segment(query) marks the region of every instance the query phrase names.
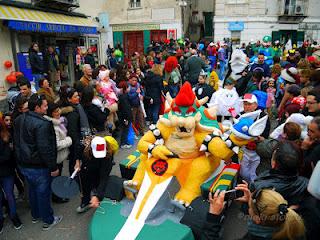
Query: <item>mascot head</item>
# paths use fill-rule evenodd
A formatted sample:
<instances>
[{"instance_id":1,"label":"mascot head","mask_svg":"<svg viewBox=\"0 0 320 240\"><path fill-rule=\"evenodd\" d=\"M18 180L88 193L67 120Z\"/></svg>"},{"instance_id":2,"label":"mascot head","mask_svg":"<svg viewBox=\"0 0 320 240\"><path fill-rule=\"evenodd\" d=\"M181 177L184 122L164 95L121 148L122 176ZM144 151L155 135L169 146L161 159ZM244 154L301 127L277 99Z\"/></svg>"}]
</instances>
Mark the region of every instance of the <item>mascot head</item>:
<instances>
[{"instance_id":1,"label":"mascot head","mask_svg":"<svg viewBox=\"0 0 320 240\"><path fill-rule=\"evenodd\" d=\"M238 73L240 73L244 71L244 70L248 65L247 57L245 53L239 49L237 49L233 51L230 62L231 70L232 70L231 77L232 79L237 80L241 77L241 74Z\"/></svg>"},{"instance_id":2,"label":"mascot head","mask_svg":"<svg viewBox=\"0 0 320 240\"><path fill-rule=\"evenodd\" d=\"M176 135L179 137L188 137L193 135L196 127L197 123L199 123L201 119L201 114L198 110L201 105L204 104L207 99L203 100L197 100L189 82L184 83L175 99L171 100L170 107L171 110L168 115L168 118L172 127L175 127L176 131Z\"/></svg>"}]
</instances>

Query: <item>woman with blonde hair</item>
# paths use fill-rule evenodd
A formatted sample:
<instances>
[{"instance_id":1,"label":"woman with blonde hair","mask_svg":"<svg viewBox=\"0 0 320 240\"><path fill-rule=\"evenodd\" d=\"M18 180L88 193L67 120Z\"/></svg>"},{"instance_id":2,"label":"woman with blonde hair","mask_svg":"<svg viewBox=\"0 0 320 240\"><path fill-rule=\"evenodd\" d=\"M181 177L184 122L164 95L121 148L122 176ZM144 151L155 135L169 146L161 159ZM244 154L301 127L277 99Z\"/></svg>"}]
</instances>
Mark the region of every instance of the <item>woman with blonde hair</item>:
<instances>
[{"instance_id":1,"label":"woman with blonde hair","mask_svg":"<svg viewBox=\"0 0 320 240\"><path fill-rule=\"evenodd\" d=\"M243 197L237 199L237 200L248 204L248 212L249 216L248 225L248 233L240 239L247 240L272 240L270 239L293 240L304 239L305 229L302 218L292 209L288 206L288 202L276 191L269 189L262 189L252 194L248 188L248 185L245 181L243 184L239 184L236 188L244 193ZM209 195L210 207L207 217L207 221L205 224L203 234L201 240L216 240L220 239L221 219L221 214L224 207L225 190L219 194L219 190L218 189L213 196Z\"/></svg>"}]
</instances>

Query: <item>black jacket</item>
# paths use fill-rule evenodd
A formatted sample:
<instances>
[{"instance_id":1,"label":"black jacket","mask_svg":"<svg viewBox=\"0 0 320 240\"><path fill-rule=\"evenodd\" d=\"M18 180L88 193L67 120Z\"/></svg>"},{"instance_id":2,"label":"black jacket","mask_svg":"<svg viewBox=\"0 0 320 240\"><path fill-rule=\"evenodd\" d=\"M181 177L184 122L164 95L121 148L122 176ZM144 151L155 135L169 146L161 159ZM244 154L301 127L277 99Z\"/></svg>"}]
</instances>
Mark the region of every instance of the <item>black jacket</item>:
<instances>
[{"instance_id":1,"label":"black jacket","mask_svg":"<svg viewBox=\"0 0 320 240\"><path fill-rule=\"evenodd\" d=\"M92 54L87 54L84 59L85 59L85 64L89 64L91 66L92 70L95 69L95 60Z\"/></svg>"},{"instance_id":2,"label":"black jacket","mask_svg":"<svg viewBox=\"0 0 320 240\"><path fill-rule=\"evenodd\" d=\"M31 66L32 74L40 74L44 72L44 66L43 61L36 51L35 52L32 48L29 53L29 61Z\"/></svg>"},{"instance_id":3,"label":"black jacket","mask_svg":"<svg viewBox=\"0 0 320 240\"><path fill-rule=\"evenodd\" d=\"M306 234L307 240L318 240L320 235L320 227L319 229L320 223L320 200L317 199L310 195L305 198L301 203L298 208L297 213L303 218L306 229Z\"/></svg>"},{"instance_id":4,"label":"black jacket","mask_svg":"<svg viewBox=\"0 0 320 240\"><path fill-rule=\"evenodd\" d=\"M56 137L54 129L53 124L42 116L34 112L30 111L18 116L14 123L15 129L14 138L15 146L15 150L17 158L17 162L21 167L30 168L48 168L51 172L57 169L56 163L57 155L57 150Z\"/></svg>"},{"instance_id":5,"label":"black jacket","mask_svg":"<svg viewBox=\"0 0 320 240\"><path fill-rule=\"evenodd\" d=\"M132 122L132 113L130 103L128 96L128 94L123 94L119 96L118 107L118 116L120 123L123 123L124 120L127 120L128 122Z\"/></svg>"},{"instance_id":6,"label":"black jacket","mask_svg":"<svg viewBox=\"0 0 320 240\"><path fill-rule=\"evenodd\" d=\"M95 129L98 132L104 131L105 129L105 123L110 112L106 107L104 112L97 106L91 103L90 105L84 106L83 107L86 113L91 129Z\"/></svg>"},{"instance_id":7,"label":"black jacket","mask_svg":"<svg viewBox=\"0 0 320 240\"><path fill-rule=\"evenodd\" d=\"M105 196L105 194L106 188L110 173L112 169L112 156L108 155L104 158L95 158L93 157L89 159L85 158L83 158L82 165L82 173L85 181L89 181L92 179L99 180L94 183L90 183L96 186L91 186L91 193L91 194L98 197L101 202Z\"/></svg>"},{"instance_id":8,"label":"black jacket","mask_svg":"<svg viewBox=\"0 0 320 240\"><path fill-rule=\"evenodd\" d=\"M50 62L51 60L55 69L53 70L59 70L58 63L56 59L56 55L53 53L54 54L47 53L44 58L44 72L48 73L48 72L53 69L50 69Z\"/></svg>"},{"instance_id":9,"label":"black jacket","mask_svg":"<svg viewBox=\"0 0 320 240\"><path fill-rule=\"evenodd\" d=\"M190 85L194 85L198 82L198 78L201 71L203 69L206 67L205 62L198 56L193 55L187 59L184 70L187 75L188 75L186 80L190 82L192 84Z\"/></svg>"},{"instance_id":10,"label":"black jacket","mask_svg":"<svg viewBox=\"0 0 320 240\"><path fill-rule=\"evenodd\" d=\"M210 85L206 84L201 84L199 83L195 85L194 91L196 95L197 99L199 99L199 100L207 96L208 96L209 100L207 101L209 102L211 98L213 93L214 93L214 89ZM207 104L203 105L207 107Z\"/></svg>"},{"instance_id":11,"label":"black jacket","mask_svg":"<svg viewBox=\"0 0 320 240\"><path fill-rule=\"evenodd\" d=\"M14 175L15 163L12 152L12 150L10 147L10 143L8 143L4 142L0 137L0 177L12 176Z\"/></svg>"},{"instance_id":12,"label":"black jacket","mask_svg":"<svg viewBox=\"0 0 320 240\"><path fill-rule=\"evenodd\" d=\"M68 124L67 123L67 128L68 136L70 136L72 140L72 144L69 149L70 153L69 158L70 161L81 160L83 151L81 144L80 118L80 116L77 110L72 106L66 106L61 109L61 114L66 117Z\"/></svg>"},{"instance_id":13,"label":"black jacket","mask_svg":"<svg viewBox=\"0 0 320 240\"><path fill-rule=\"evenodd\" d=\"M237 92L240 97L244 95L245 93L245 91L247 87L248 83L252 77L252 73L250 72L248 72L246 76L241 76L241 78L239 78L236 82L235 87Z\"/></svg>"},{"instance_id":14,"label":"black jacket","mask_svg":"<svg viewBox=\"0 0 320 240\"><path fill-rule=\"evenodd\" d=\"M222 225L221 220L221 216L216 215L208 213L207 216L207 221L205 222L201 238L201 240L221 240L223 239L221 235L221 227ZM240 240L271 240L271 238L264 238L257 236L253 235L248 232L244 237L240 238L237 239Z\"/></svg>"},{"instance_id":15,"label":"black jacket","mask_svg":"<svg viewBox=\"0 0 320 240\"><path fill-rule=\"evenodd\" d=\"M279 193L287 200L289 205L299 204L305 196L307 192L308 180L307 178L296 175L286 175L275 169L271 169L262 173L258 177L250 187L251 190L254 190L266 188L274 188Z\"/></svg>"},{"instance_id":16,"label":"black jacket","mask_svg":"<svg viewBox=\"0 0 320 240\"><path fill-rule=\"evenodd\" d=\"M309 149L303 151L303 165L301 171L300 170L300 175L310 178L312 174L313 170L313 166L316 166L317 163L320 159L320 141L317 141L311 145Z\"/></svg>"},{"instance_id":17,"label":"black jacket","mask_svg":"<svg viewBox=\"0 0 320 240\"><path fill-rule=\"evenodd\" d=\"M145 91L145 97L154 99L153 100L153 103L156 104L160 104L161 102L161 91L163 91L163 82L161 76L158 75L153 73L154 72L149 72L146 77L144 81Z\"/></svg>"}]
</instances>

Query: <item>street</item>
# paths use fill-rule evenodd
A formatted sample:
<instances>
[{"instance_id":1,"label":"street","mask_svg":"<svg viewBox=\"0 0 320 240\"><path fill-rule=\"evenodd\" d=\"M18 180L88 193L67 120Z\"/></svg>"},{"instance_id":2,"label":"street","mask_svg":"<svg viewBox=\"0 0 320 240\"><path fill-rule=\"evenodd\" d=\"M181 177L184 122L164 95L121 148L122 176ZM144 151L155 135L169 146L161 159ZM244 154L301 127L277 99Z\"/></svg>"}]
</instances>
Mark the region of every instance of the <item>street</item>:
<instances>
[{"instance_id":1,"label":"street","mask_svg":"<svg viewBox=\"0 0 320 240\"><path fill-rule=\"evenodd\" d=\"M76 209L80 201L79 197L72 199L68 203L60 204L53 204L53 207L55 215L63 215L63 221L49 231L43 231L41 222L34 224L31 221L30 210L26 202L18 202L17 204L19 216L20 216L24 226L19 230L15 230L8 217L5 220L4 229L1 235L1 240L88 240L88 227L94 212L93 209L83 214L76 213ZM223 238L225 240L233 240L245 234L246 230L246 222L239 210L240 206L238 203L233 203L228 210L223 229L224 229ZM118 153L115 156L115 160L116 164L113 168L111 174L114 175L120 176L119 162L128 156L132 151L132 149L120 149ZM67 167L64 167L64 171L66 171ZM67 176L66 172L63 173Z\"/></svg>"}]
</instances>

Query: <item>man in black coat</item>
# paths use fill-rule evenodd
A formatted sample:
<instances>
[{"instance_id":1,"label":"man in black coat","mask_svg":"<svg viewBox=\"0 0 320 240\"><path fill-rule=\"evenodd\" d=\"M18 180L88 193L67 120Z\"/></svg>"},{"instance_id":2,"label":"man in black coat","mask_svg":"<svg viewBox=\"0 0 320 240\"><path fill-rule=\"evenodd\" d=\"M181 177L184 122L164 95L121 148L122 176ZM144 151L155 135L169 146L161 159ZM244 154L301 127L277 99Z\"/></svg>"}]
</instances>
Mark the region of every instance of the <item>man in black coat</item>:
<instances>
[{"instance_id":1,"label":"man in black coat","mask_svg":"<svg viewBox=\"0 0 320 240\"><path fill-rule=\"evenodd\" d=\"M19 116L15 121L15 132L14 136L15 144L15 150L17 157L17 163L29 186L29 192L32 220L33 222L37 222L41 218L43 222L43 230L48 230L62 220L62 216L54 216L51 206L51 189L50 185L52 176L58 176L59 172L56 164L57 152L56 138L52 122L47 120L42 116L46 114L48 106L46 99L42 96L35 94L30 97L28 104L29 111Z\"/></svg>"},{"instance_id":2,"label":"man in black coat","mask_svg":"<svg viewBox=\"0 0 320 240\"><path fill-rule=\"evenodd\" d=\"M189 57L186 62L184 70L185 70L185 74L187 75L187 82L188 80L193 87L196 83L197 85L199 75L202 69L205 69L206 66L204 61L197 55L197 52L194 48L192 51L191 49L192 56Z\"/></svg>"},{"instance_id":3,"label":"man in black coat","mask_svg":"<svg viewBox=\"0 0 320 240\"><path fill-rule=\"evenodd\" d=\"M34 81L36 90L40 89L39 88L39 82L41 78L43 78L44 69L44 65L43 60L39 55L39 47L37 43L33 43L31 46L31 48L29 50L29 60L31 67L32 72L33 80Z\"/></svg>"}]
</instances>

